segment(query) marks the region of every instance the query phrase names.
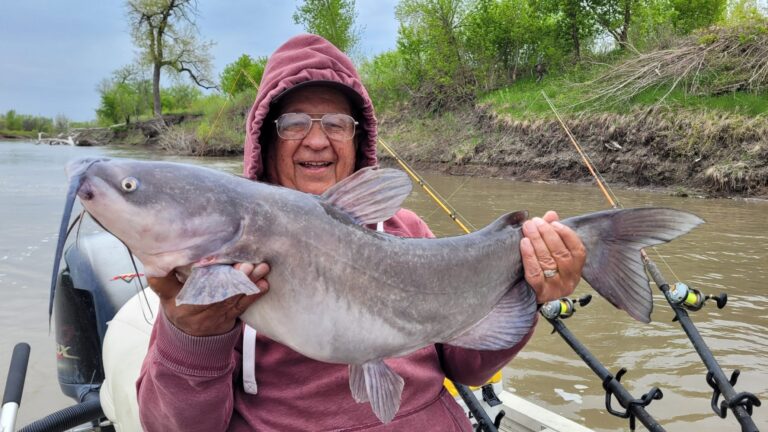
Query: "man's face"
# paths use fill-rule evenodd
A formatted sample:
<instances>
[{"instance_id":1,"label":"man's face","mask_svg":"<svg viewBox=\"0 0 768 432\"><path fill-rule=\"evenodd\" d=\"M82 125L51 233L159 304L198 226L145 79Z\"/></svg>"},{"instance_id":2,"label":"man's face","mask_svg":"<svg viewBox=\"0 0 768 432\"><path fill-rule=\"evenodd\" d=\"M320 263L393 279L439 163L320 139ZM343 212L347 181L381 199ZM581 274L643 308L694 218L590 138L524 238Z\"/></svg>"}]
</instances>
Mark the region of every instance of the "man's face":
<instances>
[{"instance_id":1,"label":"man's face","mask_svg":"<svg viewBox=\"0 0 768 432\"><path fill-rule=\"evenodd\" d=\"M330 139L322 129L320 122L314 121L306 136L301 139L285 139L276 135L274 151L270 152L267 162L267 170L270 182L301 191L319 195L331 186L353 173L355 165L355 152L354 137L347 139ZM336 113L351 115L351 110L348 100L338 91L331 88L318 86L297 89L287 95L281 105L280 113L308 113L314 118L320 118L323 114Z\"/></svg>"}]
</instances>

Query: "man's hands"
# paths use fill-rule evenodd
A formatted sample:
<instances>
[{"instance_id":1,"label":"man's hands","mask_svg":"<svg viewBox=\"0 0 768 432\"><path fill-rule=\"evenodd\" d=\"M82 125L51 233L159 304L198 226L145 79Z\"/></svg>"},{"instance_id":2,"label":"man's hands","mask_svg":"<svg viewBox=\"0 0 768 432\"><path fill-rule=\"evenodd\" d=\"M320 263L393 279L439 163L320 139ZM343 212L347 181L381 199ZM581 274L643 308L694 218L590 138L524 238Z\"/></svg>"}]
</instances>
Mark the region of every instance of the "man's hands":
<instances>
[{"instance_id":1,"label":"man's hands","mask_svg":"<svg viewBox=\"0 0 768 432\"><path fill-rule=\"evenodd\" d=\"M150 286L158 295L167 319L176 327L185 333L194 336L210 336L223 334L228 332L234 328L238 316L242 314L247 308L268 291L269 285L265 277L270 270L268 264L262 263L257 265L248 263L240 263L233 265L236 269L246 274L257 286L262 292L250 296L240 295L229 298L221 302L208 305L176 305L176 296L184 285L177 280L174 271L164 277L157 278L149 277L148 282Z\"/></svg>"},{"instance_id":2,"label":"man's hands","mask_svg":"<svg viewBox=\"0 0 768 432\"><path fill-rule=\"evenodd\" d=\"M586 252L583 244L575 232L568 227L559 223L559 216L553 211L549 211L541 218L534 218L524 223L523 228L524 237L520 244L522 259L526 280L536 293L537 303L541 304L552 300L571 295L579 282L586 257ZM553 270L557 271L550 277L545 276Z\"/></svg>"}]
</instances>

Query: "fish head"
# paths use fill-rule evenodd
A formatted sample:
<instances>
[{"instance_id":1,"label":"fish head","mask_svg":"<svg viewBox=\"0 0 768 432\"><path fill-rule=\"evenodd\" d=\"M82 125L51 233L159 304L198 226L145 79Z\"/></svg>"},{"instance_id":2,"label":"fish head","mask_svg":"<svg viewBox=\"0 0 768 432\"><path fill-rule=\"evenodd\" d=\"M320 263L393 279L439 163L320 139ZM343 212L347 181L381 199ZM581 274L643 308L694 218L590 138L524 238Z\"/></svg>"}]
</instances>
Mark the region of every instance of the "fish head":
<instances>
[{"instance_id":1,"label":"fish head","mask_svg":"<svg viewBox=\"0 0 768 432\"><path fill-rule=\"evenodd\" d=\"M120 239L141 261L149 276L163 276L175 268L189 265L202 260L208 262L215 261L222 248L238 238L242 227L240 216L227 202L217 175L225 175L208 169L182 164L98 158L72 160L66 167L71 184L77 183L77 196L88 213L106 230Z\"/></svg>"}]
</instances>

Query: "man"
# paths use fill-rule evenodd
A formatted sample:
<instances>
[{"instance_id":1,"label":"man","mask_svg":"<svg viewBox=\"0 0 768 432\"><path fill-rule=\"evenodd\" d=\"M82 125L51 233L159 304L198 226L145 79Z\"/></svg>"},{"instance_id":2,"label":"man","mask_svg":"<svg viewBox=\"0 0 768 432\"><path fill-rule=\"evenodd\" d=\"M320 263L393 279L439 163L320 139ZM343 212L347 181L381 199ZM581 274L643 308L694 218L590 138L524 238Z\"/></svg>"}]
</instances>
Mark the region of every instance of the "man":
<instances>
[{"instance_id":1,"label":"man","mask_svg":"<svg viewBox=\"0 0 768 432\"><path fill-rule=\"evenodd\" d=\"M357 404L350 395L347 365L322 363L308 358L255 332L237 320L239 315L268 291L268 263L235 265L261 287L261 294L235 297L210 306L176 306L174 298L182 286L173 275L148 281L160 298L164 313L159 315L137 386L142 423L146 430L225 431L355 430L378 431L413 430L472 431L467 418L442 385L444 376L466 384L481 384L512 358L530 338L532 331L516 346L501 351L476 351L440 344L426 347L401 358L387 360L388 365L406 380L398 415L388 424L381 424L367 404ZM351 61L326 40L314 35L300 35L286 42L271 56L246 125L244 176L318 195L358 169L376 164L376 120L371 102ZM527 282L535 289L539 303L570 294L578 283L585 255L583 246L573 231L556 222L558 216L553 212L525 223L525 238L521 243ZM384 232L405 237L433 237L430 229L413 212L403 209L382 224Z\"/></svg>"}]
</instances>

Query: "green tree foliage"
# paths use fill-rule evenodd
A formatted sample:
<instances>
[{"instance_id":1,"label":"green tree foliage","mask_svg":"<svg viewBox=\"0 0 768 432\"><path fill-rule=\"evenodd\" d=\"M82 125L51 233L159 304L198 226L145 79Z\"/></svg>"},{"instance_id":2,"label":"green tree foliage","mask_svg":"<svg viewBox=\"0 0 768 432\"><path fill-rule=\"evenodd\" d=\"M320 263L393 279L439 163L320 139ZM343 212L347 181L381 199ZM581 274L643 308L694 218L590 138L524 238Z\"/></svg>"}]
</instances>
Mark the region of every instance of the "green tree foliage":
<instances>
[{"instance_id":1,"label":"green tree foliage","mask_svg":"<svg viewBox=\"0 0 768 432\"><path fill-rule=\"evenodd\" d=\"M231 96L234 96L245 91L256 90L253 83L259 84L261 80L268 57L257 57L255 60L245 53L234 62L227 65L224 69L220 77L220 89L225 93Z\"/></svg>"},{"instance_id":2,"label":"green tree foliage","mask_svg":"<svg viewBox=\"0 0 768 432\"><path fill-rule=\"evenodd\" d=\"M100 105L96 111L98 119L102 124L109 125L123 122L128 125L132 117L140 115L142 111L141 107L139 94L136 88L127 83L119 82L110 82L106 81L100 87Z\"/></svg>"},{"instance_id":3,"label":"green tree foliage","mask_svg":"<svg viewBox=\"0 0 768 432\"><path fill-rule=\"evenodd\" d=\"M8 130L22 130L22 118L16 114L16 110L9 110L5 115L4 119L5 129Z\"/></svg>"},{"instance_id":4,"label":"green tree foliage","mask_svg":"<svg viewBox=\"0 0 768 432\"><path fill-rule=\"evenodd\" d=\"M467 60L471 65L477 82L484 91L515 81L524 68L537 62L544 53L551 31L545 21L536 20L536 14L527 0L478 0L466 17L463 30L466 43Z\"/></svg>"},{"instance_id":5,"label":"green tree foliage","mask_svg":"<svg viewBox=\"0 0 768 432\"><path fill-rule=\"evenodd\" d=\"M579 0L531 0L531 4L534 9L538 10L543 20L551 20L555 27L556 34L555 41L560 48L568 50L576 63L580 60L585 47L589 46L597 31L594 15L587 6L588 2L583 2Z\"/></svg>"},{"instance_id":6,"label":"green tree foliage","mask_svg":"<svg viewBox=\"0 0 768 432\"><path fill-rule=\"evenodd\" d=\"M709 26L719 21L724 17L728 0L670 0L671 5L674 12L672 15L672 22L676 30L683 34L687 34L696 29Z\"/></svg>"},{"instance_id":7,"label":"green tree foliage","mask_svg":"<svg viewBox=\"0 0 768 432\"><path fill-rule=\"evenodd\" d=\"M150 112L152 108L152 83L146 76L146 72L139 65L131 64L114 71L111 78L102 80L97 89L100 94L100 104L96 111L99 123L106 125L121 123L129 124L132 118Z\"/></svg>"},{"instance_id":8,"label":"green tree foliage","mask_svg":"<svg viewBox=\"0 0 768 432\"><path fill-rule=\"evenodd\" d=\"M375 106L380 109L387 109L395 105L397 101L404 99L408 96L408 86L404 78L407 76L408 69L401 53L397 50L391 50L378 55L369 60L364 60L359 69L360 74L373 101Z\"/></svg>"},{"instance_id":9,"label":"green tree foliage","mask_svg":"<svg viewBox=\"0 0 768 432\"><path fill-rule=\"evenodd\" d=\"M0 114L0 130L3 130L13 132L19 132L23 131L30 132L41 132L50 133L53 129L53 121L49 118L38 116L19 114L14 110L8 110L4 115Z\"/></svg>"},{"instance_id":10,"label":"green tree foliage","mask_svg":"<svg viewBox=\"0 0 768 432\"><path fill-rule=\"evenodd\" d=\"M210 49L213 42L200 42L194 19L197 11L196 0L127 0L130 29L135 45L139 48L142 63L152 68L153 113L157 116L162 114L160 91L161 70L165 69L174 74L187 76L199 86L207 89L216 88L211 79L211 60Z\"/></svg>"},{"instance_id":11,"label":"green tree foliage","mask_svg":"<svg viewBox=\"0 0 768 432\"><path fill-rule=\"evenodd\" d=\"M396 15L400 23L398 35L398 49L409 68L407 79L416 103L432 110L440 110L470 98L474 89L471 71L465 60L465 47L462 30L468 10L466 1L458 0L402 0L396 9Z\"/></svg>"},{"instance_id":12,"label":"green tree foliage","mask_svg":"<svg viewBox=\"0 0 768 432\"><path fill-rule=\"evenodd\" d=\"M359 41L360 30L354 26L357 16L354 0L304 0L297 8L293 16L294 23L302 25L307 32L322 36L342 51L351 54Z\"/></svg>"},{"instance_id":13,"label":"green tree foliage","mask_svg":"<svg viewBox=\"0 0 768 432\"><path fill-rule=\"evenodd\" d=\"M768 6L761 7L758 0L734 0L729 6L727 15L729 23L736 24L759 21L766 21L768 18Z\"/></svg>"},{"instance_id":14,"label":"green tree foliage","mask_svg":"<svg viewBox=\"0 0 768 432\"><path fill-rule=\"evenodd\" d=\"M163 90L161 99L164 112L165 111L183 111L189 108L197 100L202 97L202 93L198 87L186 84L180 83Z\"/></svg>"}]
</instances>

